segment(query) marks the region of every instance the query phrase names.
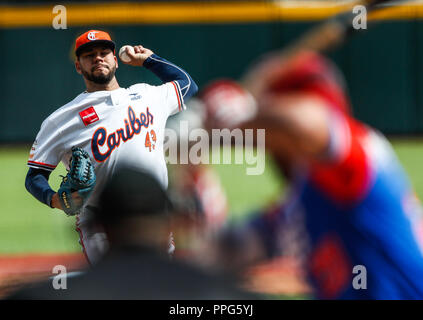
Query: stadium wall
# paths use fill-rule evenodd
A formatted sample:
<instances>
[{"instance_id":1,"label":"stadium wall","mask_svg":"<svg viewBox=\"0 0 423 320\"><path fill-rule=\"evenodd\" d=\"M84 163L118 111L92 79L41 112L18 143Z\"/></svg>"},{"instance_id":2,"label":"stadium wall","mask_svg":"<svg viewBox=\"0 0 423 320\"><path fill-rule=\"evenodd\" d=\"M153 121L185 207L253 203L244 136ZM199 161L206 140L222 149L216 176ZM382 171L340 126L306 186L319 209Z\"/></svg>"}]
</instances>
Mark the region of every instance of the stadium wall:
<instances>
[{"instance_id":1,"label":"stadium wall","mask_svg":"<svg viewBox=\"0 0 423 320\"><path fill-rule=\"evenodd\" d=\"M0 79L1 92L0 143L21 142L32 142L44 118L84 90L83 78L74 71L72 50L75 37L89 28L102 29L109 31L119 47L125 44L142 44L160 55L185 68L201 87L214 78L221 77L239 78L249 64L264 52L284 46L321 19L293 19L285 18L246 19L209 21L173 21L169 18L154 22L109 21L86 24L82 21L64 30L54 30L50 23L16 24L17 18L7 25L0 12L0 38L3 50L0 65L3 75ZM329 54L344 72L356 116L385 133L398 134L414 134L423 133L423 97L422 82L423 66L421 61L423 56L423 20L406 18L381 20L367 31L361 31L339 49ZM117 74L120 86L128 86L137 82L160 83L153 75L146 71L120 64ZM30 12L38 8L26 8Z\"/></svg>"}]
</instances>

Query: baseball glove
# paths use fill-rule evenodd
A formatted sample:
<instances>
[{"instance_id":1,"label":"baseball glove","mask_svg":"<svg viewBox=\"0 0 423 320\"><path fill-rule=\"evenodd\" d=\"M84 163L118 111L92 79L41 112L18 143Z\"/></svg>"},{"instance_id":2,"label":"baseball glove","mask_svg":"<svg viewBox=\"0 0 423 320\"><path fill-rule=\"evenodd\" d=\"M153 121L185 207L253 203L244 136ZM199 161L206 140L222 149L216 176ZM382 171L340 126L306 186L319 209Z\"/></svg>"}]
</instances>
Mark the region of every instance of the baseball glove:
<instances>
[{"instance_id":1,"label":"baseball glove","mask_svg":"<svg viewBox=\"0 0 423 320\"><path fill-rule=\"evenodd\" d=\"M69 170L66 176L63 177L63 180L58 191L58 195L63 209L68 216L77 214L91 194L94 188L96 181L96 177L93 165L87 152L80 148L76 147L72 147L72 156L70 160ZM83 201L75 201L72 196L72 192L75 192L76 190Z\"/></svg>"}]
</instances>

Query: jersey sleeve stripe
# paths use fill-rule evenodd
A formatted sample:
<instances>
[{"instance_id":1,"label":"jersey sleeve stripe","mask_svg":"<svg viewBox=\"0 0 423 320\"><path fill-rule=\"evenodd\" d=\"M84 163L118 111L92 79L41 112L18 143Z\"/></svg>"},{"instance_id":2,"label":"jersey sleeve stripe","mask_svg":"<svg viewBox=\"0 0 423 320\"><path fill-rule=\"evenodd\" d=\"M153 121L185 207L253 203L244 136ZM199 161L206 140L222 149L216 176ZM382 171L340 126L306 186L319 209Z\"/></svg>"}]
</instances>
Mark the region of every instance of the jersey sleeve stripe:
<instances>
[{"instance_id":1,"label":"jersey sleeve stripe","mask_svg":"<svg viewBox=\"0 0 423 320\"><path fill-rule=\"evenodd\" d=\"M181 110L181 100L180 95L178 91L178 88L174 81L171 82L174 87L176 94L178 102L178 106L180 112Z\"/></svg>"},{"instance_id":2,"label":"jersey sleeve stripe","mask_svg":"<svg viewBox=\"0 0 423 320\"><path fill-rule=\"evenodd\" d=\"M53 171L54 169L38 165L33 165L29 164L27 165L31 168L38 169L42 169L48 171Z\"/></svg>"},{"instance_id":3,"label":"jersey sleeve stripe","mask_svg":"<svg viewBox=\"0 0 423 320\"><path fill-rule=\"evenodd\" d=\"M181 102L181 110L184 110L185 109L184 100L184 96L182 95L182 91L180 87L180 85L178 81L175 81L176 85L178 89L177 91L179 94L179 95Z\"/></svg>"},{"instance_id":4,"label":"jersey sleeve stripe","mask_svg":"<svg viewBox=\"0 0 423 320\"><path fill-rule=\"evenodd\" d=\"M39 162L31 161L29 161L27 162L28 166L36 168L40 168L49 170L53 170L57 167L56 166Z\"/></svg>"}]
</instances>

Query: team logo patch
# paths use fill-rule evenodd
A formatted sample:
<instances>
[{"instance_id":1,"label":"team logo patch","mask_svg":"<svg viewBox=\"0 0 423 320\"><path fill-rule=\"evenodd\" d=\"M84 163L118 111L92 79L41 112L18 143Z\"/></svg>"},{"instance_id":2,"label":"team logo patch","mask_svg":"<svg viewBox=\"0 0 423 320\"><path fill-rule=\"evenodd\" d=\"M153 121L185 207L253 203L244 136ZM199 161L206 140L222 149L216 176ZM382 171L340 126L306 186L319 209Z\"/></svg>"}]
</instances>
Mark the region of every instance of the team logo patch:
<instances>
[{"instance_id":1,"label":"team logo patch","mask_svg":"<svg viewBox=\"0 0 423 320\"><path fill-rule=\"evenodd\" d=\"M85 126L86 126L95 122L99 120L99 118L93 106L90 107L80 112L79 114Z\"/></svg>"},{"instance_id":2,"label":"team logo patch","mask_svg":"<svg viewBox=\"0 0 423 320\"><path fill-rule=\"evenodd\" d=\"M93 32L89 32L87 37L89 41L90 40L91 41L96 40L96 33L98 32L94 31Z\"/></svg>"}]
</instances>

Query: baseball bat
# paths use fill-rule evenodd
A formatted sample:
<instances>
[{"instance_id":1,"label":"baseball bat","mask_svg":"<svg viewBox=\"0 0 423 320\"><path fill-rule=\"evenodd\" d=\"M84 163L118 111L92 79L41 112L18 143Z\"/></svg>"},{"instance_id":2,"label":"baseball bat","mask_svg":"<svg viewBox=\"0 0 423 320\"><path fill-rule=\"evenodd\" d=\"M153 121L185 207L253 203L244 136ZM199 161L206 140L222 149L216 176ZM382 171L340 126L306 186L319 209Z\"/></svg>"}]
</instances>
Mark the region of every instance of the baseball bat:
<instances>
[{"instance_id":1,"label":"baseball bat","mask_svg":"<svg viewBox=\"0 0 423 320\"><path fill-rule=\"evenodd\" d=\"M271 70L282 59L288 59L293 56L299 51L304 50L310 50L323 53L338 46L355 33L357 33L353 26L353 22L355 15L352 10L341 13L329 19L308 31L292 44L281 50L267 54L263 58L267 62L263 64L259 64L254 67L241 79L241 84L255 96L257 91L260 91L261 86L264 82L266 71ZM409 0L361 0L354 5L362 5L366 8L367 14L403 3Z\"/></svg>"},{"instance_id":2,"label":"baseball bat","mask_svg":"<svg viewBox=\"0 0 423 320\"><path fill-rule=\"evenodd\" d=\"M341 13L307 32L297 41L292 45L284 50L284 57L287 51L294 51L307 49L315 51L322 52L335 48L345 41L349 36L353 35L356 31L353 26L353 19L355 18L355 14L351 11ZM355 4L357 5L361 5L365 7L368 14L372 12L386 8L387 5L392 4L396 5L408 1L402 0L398 1L392 0L369 0L365 1L360 1Z\"/></svg>"}]
</instances>

